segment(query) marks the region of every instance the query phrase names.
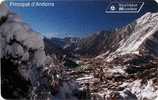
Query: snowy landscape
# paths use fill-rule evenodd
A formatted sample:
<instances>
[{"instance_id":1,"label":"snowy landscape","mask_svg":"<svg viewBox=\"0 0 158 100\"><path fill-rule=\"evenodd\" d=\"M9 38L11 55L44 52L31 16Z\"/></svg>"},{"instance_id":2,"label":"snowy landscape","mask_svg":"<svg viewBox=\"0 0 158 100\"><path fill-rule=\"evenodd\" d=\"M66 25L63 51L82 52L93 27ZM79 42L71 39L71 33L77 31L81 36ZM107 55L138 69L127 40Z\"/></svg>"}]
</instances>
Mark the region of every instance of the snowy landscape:
<instances>
[{"instance_id":1,"label":"snowy landscape","mask_svg":"<svg viewBox=\"0 0 158 100\"><path fill-rule=\"evenodd\" d=\"M36 32L21 18L17 14L12 12L3 2L0 6L0 27L1 69L1 94L4 99L33 100L158 100L158 12L148 12L139 18L125 26L118 29L114 29L113 31L102 31L102 30L84 38L73 37L57 38L54 37L50 38L42 36L41 33Z\"/></svg>"}]
</instances>

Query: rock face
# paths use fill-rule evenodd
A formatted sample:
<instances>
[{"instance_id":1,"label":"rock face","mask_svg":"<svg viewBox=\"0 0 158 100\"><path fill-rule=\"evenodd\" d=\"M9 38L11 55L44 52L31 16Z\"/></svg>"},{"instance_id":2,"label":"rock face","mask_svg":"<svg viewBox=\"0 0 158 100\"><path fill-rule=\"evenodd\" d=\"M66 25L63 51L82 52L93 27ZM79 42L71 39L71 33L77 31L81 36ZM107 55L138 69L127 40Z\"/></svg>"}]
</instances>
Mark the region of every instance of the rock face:
<instances>
[{"instance_id":1,"label":"rock face","mask_svg":"<svg viewBox=\"0 0 158 100\"><path fill-rule=\"evenodd\" d=\"M59 59L61 59L62 56L65 54L65 51L63 50L62 47L60 46L60 43L58 41L60 41L59 39L56 40L55 39L48 39L45 37L43 39L45 45L45 51L47 54L52 55L52 54L56 54ZM56 41L57 41L57 42Z\"/></svg>"},{"instance_id":2,"label":"rock face","mask_svg":"<svg viewBox=\"0 0 158 100\"><path fill-rule=\"evenodd\" d=\"M4 22L0 21L2 22L0 27L1 51L2 71L2 96L9 99L16 98L21 98L21 96L27 97L28 99L29 95L32 95L30 91L35 91L38 89L34 90L33 87L35 86L40 87L41 87L42 83L40 81L44 80L42 79L38 79L38 77L41 77L40 72L42 75L42 70L44 66L46 63L47 56L45 54L44 49L44 45L42 40L38 34L38 33L32 31L30 27L21 21L21 20L17 15L10 13L6 15L6 19ZM47 86L48 87L47 83L43 83L43 86ZM9 90L12 90L10 95ZM6 91L4 90L8 90L8 94Z\"/></svg>"},{"instance_id":3,"label":"rock face","mask_svg":"<svg viewBox=\"0 0 158 100\"><path fill-rule=\"evenodd\" d=\"M35 32L26 24L20 19L20 17L15 14L10 12L4 4L1 4L0 7L3 12L1 16L0 17L0 29L1 53L0 57L1 57L2 81L2 96L6 99L21 99L42 100L49 100L54 98L58 98L66 100L71 100L71 99L75 100L77 98L72 96L71 91L76 88L69 87L65 87L68 83L61 80L62 78L62 72L63 70L62 63L60 64L56 58L52 58L46 55L44 49L44 43L42 38L39 33ZM67 95L68 97L64 96Z\"/></svg>"}]
</instances>

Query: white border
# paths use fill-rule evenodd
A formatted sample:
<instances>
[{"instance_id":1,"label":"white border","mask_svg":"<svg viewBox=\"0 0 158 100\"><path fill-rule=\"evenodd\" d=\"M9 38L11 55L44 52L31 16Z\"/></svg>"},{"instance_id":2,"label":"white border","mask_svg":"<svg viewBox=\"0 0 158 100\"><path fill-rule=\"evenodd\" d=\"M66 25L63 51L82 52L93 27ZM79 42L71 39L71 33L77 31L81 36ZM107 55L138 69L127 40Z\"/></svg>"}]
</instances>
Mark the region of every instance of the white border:
<instances>
[{"instance_id":1,"label":"white border","mask_svg":"<svg viewBox=\"0 0 158 100\"><path fill-rule=\"evenodd\" d=\"M153 0L157 3L158 3L158 0Z\"/></svg>"}]
</instances>

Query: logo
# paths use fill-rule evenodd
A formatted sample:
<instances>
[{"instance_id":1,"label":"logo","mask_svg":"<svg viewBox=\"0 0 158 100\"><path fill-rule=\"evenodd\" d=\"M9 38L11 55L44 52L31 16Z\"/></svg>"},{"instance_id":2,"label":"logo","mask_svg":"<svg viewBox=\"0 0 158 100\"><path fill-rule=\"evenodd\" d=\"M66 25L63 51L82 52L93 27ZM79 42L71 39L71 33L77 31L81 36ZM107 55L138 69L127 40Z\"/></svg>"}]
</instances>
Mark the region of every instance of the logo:
<instances>
[{"instance_id":1,"label":"logo","mask_svg":"<svg viewBox=\"0 0 158 100\"><path fill-rule=\"evenodd\" d=\"M115 6L113 5L112 4L110 8L112 11L116 10Z\"/></svg>"},{"instance_id":2,"label":"logo","mask_svg":"<svg viewBox=\"0 0 158 100\"><path fill-rule=\"evenodd\" d=\"M139 13L142 8L144 4L144 2L134 3L124 3L114 2L110 4L109 4L106 10L105 9L105 13Z\"/></svg>"}]
</instances>

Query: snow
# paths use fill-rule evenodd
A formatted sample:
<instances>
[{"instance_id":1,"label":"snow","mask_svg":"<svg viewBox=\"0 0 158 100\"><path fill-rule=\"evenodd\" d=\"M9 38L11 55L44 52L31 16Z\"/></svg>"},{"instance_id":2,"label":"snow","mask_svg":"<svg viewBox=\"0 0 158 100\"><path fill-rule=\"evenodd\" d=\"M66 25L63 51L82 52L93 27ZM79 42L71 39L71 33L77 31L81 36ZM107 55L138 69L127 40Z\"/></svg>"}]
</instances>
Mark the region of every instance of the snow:
<instances>
[{"instance_id":1,"label":"snow","mask_svg":"<svg viewBox=\"0 0 158 100\"><path fill-rule=\"evenodd\" d=\"M117 57L121 55L130 54L134 54L139 55L140 53L140 49L139 49L147 39L152 37L152 35L156 33L158 30L158 13L149 13L151 12L147 13L146 14L135 21L136 23L134 27L133 25L133 31L131 32L129 37L124 38L117 43L121 46L119 46L116 51L110 53L109 51L106 52L102 54L97 56L96 59L104 59L104 57L106 62L110 62Z\"/></svg>"},{"instance_id":2,"label":"snow","mask_svg":"<svg viewBox=\"0 0 158 100\"><path fill-rule=\"evenodd\" d=\"M125 71L123 67L121 66L115 66L114 68L110 69L109 68L107 72L114 73L126 74L125 73Z\"/></svg>"},{"instance_id":3,"label":"snow","mask_svg":"<svg viewBox=\"0 0 158 100\"><path fill-rule=\"evenodd\" d=\"M129 83L130 82L125 82L118 87L126 87Z\"/></svg>"},{"instance_id":4,"label":"snow","mask_svg":"<svg viewBox=\"0 0 158 100\"><path fill-rule=\"evenodd\" d=\"M34 32L33 32L28 28L30 27L23 24L25 23L21 22L22 23L18 22L14 22L10 23L8 22L4 24L0 27L0 32L1 32L3 36L7 36L6 39L6 40L8 43L11 39L16 38L16 40L20 42L25 46L29 48L35 49L38 48L44 48L44 44L40 37L38 33Z\"/></svg>"},{"instance_id":5,"label":"snow","mask_svg":"<svg viewBox=\"0 0 158 100\"><path fill-rule=\"evenodd\" d=\"M138 24L139 23L144 24L149 20L152 15L151 12L147 12L149 13L143 14L145 15L140 18L136 20Z\"/></svg>"},{"instance_id":6,"label":"snow","mask_svg":"<svg viewBox=\"0 0 158 100\"><path fill-rule=\"evenodd\" d=\"M155 14L149 13L146 14L140 18L136 20L136 24L134 29L130 36L128 37L130 38L124 39L123 39L119 42L120 46L115 52L111 53L107 60L108 61L114 60L112 59L115 58L115 56L120 55L128 54L130 53L135 54L139 54L139 48L144 42L144 41L154 34L154 33L158 31L158 13L153 13Z\"/></svg>"},{"instance_id":7,"label":"snow","mask_svg":"<svg viewBox=\"0 0 158 100\"><path fill-rule=\"evenodd\" d=\"M62 48L65 49L71 46L70 44L67 44Z\"/></svg>"},{"instance_id":8,"label":"snow","mask_svg":"<svg viewBox=\"0 0 158 100\"><path fill-rule=\"evenodd\" d=\"M128 87L131 91L133 93L137 95L135 96L137 96L139 100L145 99L149 99L154 100L155 99L156 100L158 97L158 89L155 88L153 84L153 81L151 80L148 81L147 84L148 85L142 84L141 83L142 80L135 80L135 81L129 84Z\"/></svg>"},{"instance_id":9,"label":"snow","mask_svg":"<svg viewBox=\"0 0 158 100\"><path fill-rule=\"evenodd\" d=\"M80 60L76 60L75 62L76 64L80 64L82 62Z\"/></svg>"},{"instance_id":10,"label":"snow","mask_svg":"<svg viewBox=\"0 0 158 100\"><path fill-rule=\"evenodd\" d=\"M116 52L121 52L122 55L128 53L135 52L146 39L157 31L158 27L158 24L156 24L156 27L155 27L146 34L145 35L146 29L147 31L150 26L150 25L145 26L140 30L135 33L132 34L129 38Z\"/></svg>"},{"instance_id":11,"label":"snow","mask_svg":"<svg viewBox=\"0 0 158 100\"><path fill-rule=\"evenodd\" d=\"M153 81L151 80L149 81L148 82L147 86L145 86L145 87L142 91L142 98L149 98L147 99L153 98L154 100L154 97L158 97L158 89L156 92L153 86Z\"/></svg>"},{"instance_id":12,"label":"snow","mask_svg":"<svg viewBox=\"0 0 158 100\"><path fill-rule=\"evenodd\" d=\"M158 96L157 98L154 100L158 100Z\"/></svg>"},{"instance_id":13,"label":"snow","mask_svg":"<svg viewBox=\"0 0 158 100\"><path fill-rule=\"evenodd\" d=\"M110 53L110 51L106 51L108 52L102 54L95 57L95 59L104 58L105 58L106 55Z\"/></svg>"},{"instance_id":14,"label":"snow","mask_svg":"<svg viewBox=\"0 0 158 100\"><path fill-rule=\"evenodd\" d=\"M139 55L139 51L133 51L132 54L134 54Z\"/></svg>"},{"instance_id":15,"label":"snow","mask_svg":"<svg viewBox=\"0 0 158 100\"><path fill-rule=\"evenodd\" d=\"M124 98L128 96L128 95L123 92L125 91L121 91L119 92L122 97Z\"/></svg>"},{"instance_id":16,"label":"snow","mask_svg":"<svg viewBox=\"0 0 158 100\"><path fill-rule=\"evenodd\" d=\"M115 53L113 53L109 55L105 60L108 62L110 62L117 57L117 54Z\"/></svg>"},{"instance_id":17,"label":"snow","mask_svg":"<svg viewBox=\"0 0 158 100\"><path fill-rule=\"evenodd\" d=\"M94 76L90 75L84 75L86 76L76 79L77 81L88 80L94 78Z\"/></svg>"},{"instance_id":18,"label":"snow","mask_svg":"<svg viewBox=\"0 0 158 100\"><path fill-rule=\"evenodd\" d=\"M96 77L95 79L93 75L84 75L84 76L76 79L76 82L80 84L81 85L85 84L86 83L94 83L92 82L97 81Z\"/></svg>"},{"instance_id":19,"label":"snow","mask_svg":"<svg viewBox=\"0 0 158 100\"><path fill-rule=\"evenodd\" d=\"M156 87L155 85L154 87L153 80L148 80L147 84L142 84L142 80L136 80L132 82L125 82L118 87L126 87L124 91L118 92L121 94L119 95L125 96L124 93L125 90L127 90L131 91L131 93L135 94L137 96L138 100L145 100L143 99L152 100L158 100L158 86Z\"/></svg>"}]
</instances>

